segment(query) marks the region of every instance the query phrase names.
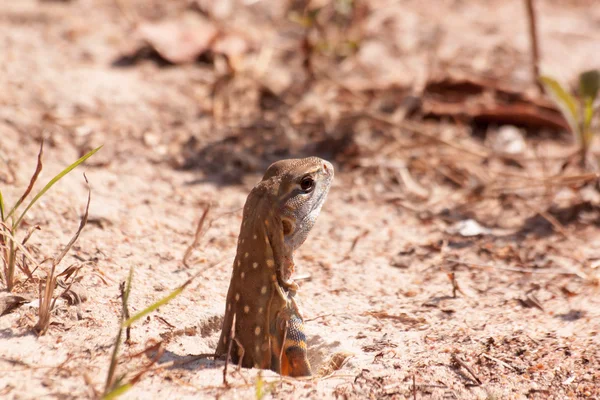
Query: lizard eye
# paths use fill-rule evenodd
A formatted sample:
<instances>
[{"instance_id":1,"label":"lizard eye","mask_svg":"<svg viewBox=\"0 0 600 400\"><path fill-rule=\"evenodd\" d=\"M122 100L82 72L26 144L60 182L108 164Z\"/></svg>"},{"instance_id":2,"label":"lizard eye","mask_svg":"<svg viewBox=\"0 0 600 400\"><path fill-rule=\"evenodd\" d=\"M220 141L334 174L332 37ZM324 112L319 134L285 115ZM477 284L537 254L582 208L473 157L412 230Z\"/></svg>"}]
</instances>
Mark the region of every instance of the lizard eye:
<instances>
[{"instance_id":1,"label":"lizard eye","mask_svg":"<svg viewBox=\"0 0 600 400\"><path fill-rule=\"evenodd\" d=\"M315 185L315 182L313 178L309 176L306 176L301 180L300 185L301 189L306 193L308 193L312 191Z\"/></svg>"}]
</instances>

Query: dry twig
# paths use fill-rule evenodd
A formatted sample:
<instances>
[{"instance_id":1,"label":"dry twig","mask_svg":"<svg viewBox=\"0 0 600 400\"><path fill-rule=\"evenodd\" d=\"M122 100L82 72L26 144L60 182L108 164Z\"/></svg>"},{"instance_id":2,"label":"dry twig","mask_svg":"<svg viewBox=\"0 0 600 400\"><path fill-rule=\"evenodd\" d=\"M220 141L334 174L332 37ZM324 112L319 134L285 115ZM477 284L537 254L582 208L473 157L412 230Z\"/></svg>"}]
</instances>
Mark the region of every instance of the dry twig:
<instances>
[{"instance_id":1,"label":"dry twig","mask_svg":"<svg viewBox=\"0 0 600 400\"><path fill-rule=\"evenodd\" d=\"M535 84L542 93L544 88L539 80L540 75L539 72L539 51L537 31L536 15L534 5L534 0L525 0L526 7L530 41L531 57L532 78Z\"/></svg>"},{"instance_id":2,"label":"dry twig","mask_svg":"<svg viewBox=\"0 0 600 400\"><path fill-rule=\"evenodd\" d=\"M518 372L518 370L516 368L505 362L486 353L482 353L482 356L503 366L506 368L516 372Z\"/></svg>"},{"instance_id":3,"label":"dry twig","mask_svg":"<svg viewBox=\"0 0 600 400\"><path fill-rule=\"evenodd\" d=\"M189 258L192 252L197 245L202 235L201 236L203 226L210 209L210 205L207 205L198 223L192 244L188 247L185 253L182 261L185 267L189 268L190 267L188 263Z\"/></svg>"},{"instance_id":4,"label":"dry twig","mask_svg":"<svg viewBox=\"0 0 600 400\"><path fill-rule=\"evenodd\" d=\"M459 358L459 356L453 353L451 357L453 362L467 370L468 372L472 377L478 385L478 386L483 384L482 383L481 379L477 376L473 370L466 362Z\"/></svg>"},{"instance_id":5,"label":"dry twig","mask_svg":"<svg viewBox=\"0 0 600 400\"><path fill-rule=\"evenodd\" d=\"M344 257L344 258L339 261L340 262L346 261L346 260L350 259L350 254L353 252L357 245L359 241L365 237L370 233L370 229L365 229L365 230L355 237L353 240L350 248Z\"/></svg>"}]
</instances>

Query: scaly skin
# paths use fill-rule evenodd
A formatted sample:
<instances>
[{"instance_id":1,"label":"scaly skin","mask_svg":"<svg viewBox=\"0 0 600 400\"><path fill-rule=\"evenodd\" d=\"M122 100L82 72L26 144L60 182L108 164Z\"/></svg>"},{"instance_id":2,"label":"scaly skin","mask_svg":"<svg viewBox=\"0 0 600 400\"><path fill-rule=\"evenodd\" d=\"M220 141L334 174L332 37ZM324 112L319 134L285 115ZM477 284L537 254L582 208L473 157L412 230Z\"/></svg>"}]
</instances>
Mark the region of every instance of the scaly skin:
<instances>
[{"instance_id":1,"label":"scaly skin","mask_svg":"<svg viewBox=\"0 0 600 400\"><path fill-rule=\"evenodd\" d=\"M283 375L295 376L311 376L311 368L307 356L307 348L302 316L294 299L298 286L290 279L294 269L293 253L306 239L315 222L329 190L334 174L333 166L328 162L316 157L300 159L283 160L270 165L260 183L250 192L244 207L242 224L227 299L223 327L216 354L222 356L227 354L234 318L235 323L231 357L232 361L246 367L270 369Z\"/></svg>"}]
</instances>

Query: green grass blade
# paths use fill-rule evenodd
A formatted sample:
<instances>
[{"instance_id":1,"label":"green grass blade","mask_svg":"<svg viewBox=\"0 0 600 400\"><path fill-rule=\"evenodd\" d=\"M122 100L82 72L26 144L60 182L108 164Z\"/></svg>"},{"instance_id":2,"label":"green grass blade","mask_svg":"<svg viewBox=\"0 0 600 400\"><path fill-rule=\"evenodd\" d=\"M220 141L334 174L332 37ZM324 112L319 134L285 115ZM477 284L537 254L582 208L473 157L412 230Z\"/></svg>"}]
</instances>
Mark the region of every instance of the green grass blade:
<instances>
[{"instance_id":1,"label":"green grass blade","mask_svg":"<svg viewBox=\"0 0 600 400\"><path fill-rule=\"evenodd\" d=\"M154 303L145 309L136 314L122 323L122 327L127 327L131 325L136 321L140 319L162 306L166 304L183 292L185 285L176 289L171 293L165 297L158 301Z\"/></svg>"},{"instance_id":2,"label":"green grass blade","mask_svg":"<svg viewBox=\"0 0 600 400\"><path fill-rule=\"evenodd\" d=\"M98 151L103 146L99 146L97 149L92 150L70 165L57 175L34 197L20 216L14 225L14 229L17 229L27 212L53 185L62 178Z\"/></svg>"},{"instance_id":3,"label":"green grass blade","mask_svg":"<svg viewBox=\"0 0 600 400\"><path fill-rule=\"evenodd\" d=\"M130 383L126 383L115 388L108 393L102 396L102 400L109 400L114 399L122 395L134 386Z\"/></svg>"},{"instance_id":4,"label":"green grass blade","mask_svg":"<svg viewBox=\"0 0 600 400\"><path fill-rule=\"evenodd\" d=\"M123 307L126 308L128 304L128 301L131 289L133 276L134 270L131 266L128 278L123 296Z\"/></svg>"},{"instance_id":5,"label":"green grass blade","mask_svg":"<svg viewBox=\"0 0 600 400\"><path fill-rule=\"evenodd\" d=\"M105 394L114 383L114 376L116 369L118 361L118 355L122 337L123 332L123 328L120 326L115 342L109 366L109 370L107 375L107 379L105 385Z\"/></svg>"},{"instance_id":6,"label":"green grass blade","mask_svg":"<svg viewBox=\"0 0 600 400\"><path fill-rule=\"evenodd\" d=\"M570 94L554 79L547 76L541 76L540 80L551 97L558 107L570 126L573 133L580 139L582 139L582 134L579 123L580 119L579 112L579 108L576 99Z\"/></svg>"},{"instance_id":7,"label":"green grass blade","mask_svg":"<svg viewBox=\"0 0 600 400\"><path fill-rule=\"evenodd\" d=\"M0 190L0 220L3 222L5 222L4 211L4 202L2 193Z\"/></svg>"}]
</instances>

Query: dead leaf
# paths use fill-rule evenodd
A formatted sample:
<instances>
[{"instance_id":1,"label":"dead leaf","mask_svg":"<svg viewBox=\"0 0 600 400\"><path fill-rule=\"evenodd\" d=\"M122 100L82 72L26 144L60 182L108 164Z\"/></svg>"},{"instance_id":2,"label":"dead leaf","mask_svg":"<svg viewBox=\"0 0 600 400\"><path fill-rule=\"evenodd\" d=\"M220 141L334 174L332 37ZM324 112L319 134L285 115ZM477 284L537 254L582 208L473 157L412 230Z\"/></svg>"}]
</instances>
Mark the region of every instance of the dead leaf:
<instances>
[{"instance_id":1,"label":"dead leaf","mask_svg":"<svg viewBox=\"0 0 600 400\"><path fill-rule=\"evenodd\" d=\"M557 130L569 131L569 125L557 108L543 97L531 97L518 88L506 86L498 81L471 76L467 77L444 76L440 78L430 80L424 90L422 106L422 111L424 115L448 116L470 120L476 122L518 125L540 128L545 127Z\"/></svg>"},{"instance_id":2,"label":"dead leaf","mask_svg":"<svg viewBox=\"0 0 600 400\"><path fill-rule=\"evenodd\" d=\"M9 294L10 293L2 293L0 296L0 316L4 315L25 303L29 300L21 296Z\"/></svg>"}]
</instances>

